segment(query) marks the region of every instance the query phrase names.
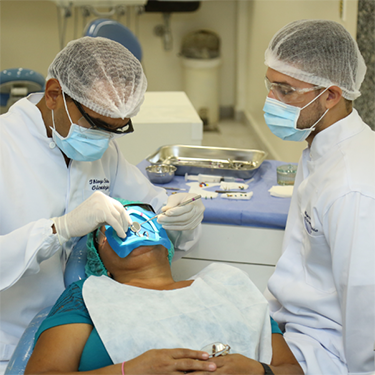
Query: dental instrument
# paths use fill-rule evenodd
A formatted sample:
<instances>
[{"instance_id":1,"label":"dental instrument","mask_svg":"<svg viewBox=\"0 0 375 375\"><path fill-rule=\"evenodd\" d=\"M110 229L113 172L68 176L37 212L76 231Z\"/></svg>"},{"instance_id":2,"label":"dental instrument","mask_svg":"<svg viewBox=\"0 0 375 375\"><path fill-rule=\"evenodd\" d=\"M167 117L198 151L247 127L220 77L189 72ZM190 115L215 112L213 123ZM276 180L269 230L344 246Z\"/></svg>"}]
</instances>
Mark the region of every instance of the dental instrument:
<instances>
[{"instance_id":1,"label":"dental instrument","mask_svg":"<svg viewBox=\"0 0 375 375\"><path fill-rule=\"evenodd\" d=\"M221 198L235 200L250 200L253 195L253 192L245 193L240 193L236 192L238 193L224 194L220 195Z\"/></svg>"},{"instance_id":2,"label":"dental instrument","mask_svg":"<svg viewBox=\"0 0 375 375\"><path fill-rule=\"evenodd\" d=\"M192 181L197 181L201 183L205 183L210 182L212 183L224 181L229 182L244 182L244 179L232 177L219 176L213 175L197 174L199 175L189 175L186 172L185 177L185 181L191 180Z\"/></svg>"},{"instance_id":3,"label":"dental instrument","mask_svg":"<svg viewBox=\"0 0 375 375\"><path fill-rule=\"evenodd\" d=\"M161 244L168 249L171 249L171 243L162 225L156 222L150 222L141 228L142 221L154 215L154 211L151 206L144 204L138 206L131 203L125 206L129 215L133 221L132 227L130 226L125 239L118 237L117 233L114 231L113 227L106 225L106 229L104 234L113 250L122 258L126 257L128 255L136 248L140 246L148 246L157 244ZM100 231L96 234L103 233L103 232Z\"/></svg>"},{"instance_id":4,"label":"dental instrument","mask_svg":"<svg viewBox=\"0 0 375 375\"><path fill-rule=\"evenodd\" d=\"M180 190L185 191L187 190L183 188L171 187L163 187L164 189L169 190Z\"/></svg>"},{"instance_id":5,"label":"dental instrument","mask_svg":"<svg viewBox=\"0 0 375 375\"><path fill-rule=\"evenodd\" d=\"M133 233L138 233L140 231L141 227L141 225L137 222L133 222L133 223L130 227L131 231L135 232Z\"/></svg>"},{"instance_id":6,"label":"dental instrument","mask_svg":"<svg viewBox=\"0 0 375 375\"><path fill-rule=\"evenodd\" d=\"M220 194L233 193L247 193L247 191L241 190L215 190L215 192Z\"/></svg>"},{"instance_id":7,"label":"dental instrument","mask_svg":"<svg viewBox=\"0 0 375 375\"><path fill-rule=\"evenodd\" d=\"M170 208L173 209L179 207L181 207L193 202L197 200L201 199L201 195L198 195L194 197L177 205L177 206ZM141 224L140 223L140 227L147 223L148 222L154 219L163 214L166 214L166 212L162 212L152 217L145 221ZM134 226L134 223L133 224Z\"/></svg>"}]
</instances>

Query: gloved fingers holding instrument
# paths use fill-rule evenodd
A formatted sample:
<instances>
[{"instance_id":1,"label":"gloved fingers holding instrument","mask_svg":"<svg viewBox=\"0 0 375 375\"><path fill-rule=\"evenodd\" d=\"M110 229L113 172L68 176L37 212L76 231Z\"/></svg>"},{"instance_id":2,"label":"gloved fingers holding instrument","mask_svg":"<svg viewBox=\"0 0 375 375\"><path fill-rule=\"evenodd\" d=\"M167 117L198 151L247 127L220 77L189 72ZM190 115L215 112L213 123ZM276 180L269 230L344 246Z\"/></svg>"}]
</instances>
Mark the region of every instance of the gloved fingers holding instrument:
<instances>
[{"instance_id":1,"label":"gloved fingers holding instrument","mask_svg":"<svg viewBox=\"0 0 375 375\"><path fill-rule=\"evenodd\" d=\"M120 238L125 238L129 226L133 224L130 217L120 202L108 196L101 192L96 192L87 199L72 211L65 215L58 217L52 219L55 225L56 231L59 237L60 243L67 241L70 237L79 237L84 236L103 224L107 224L113 227Z\"/></svg>"},{"instance_id":2,"label":"gloved fingers holding instrument","mask_svg":"<svg viewBox=\"0 0 375 375\"><path fill-rule=\"evenodd\" d=\"M186 193L177 193L179 194L174 194L169 197L166 205L161 210L166 214L158 216L158 223L162 225L164 229L177 231L194 230L202 221L205 207L200 199L197 199L185 205L177 206L196 197L196 194Z\"/></svg>"}]
</instances>

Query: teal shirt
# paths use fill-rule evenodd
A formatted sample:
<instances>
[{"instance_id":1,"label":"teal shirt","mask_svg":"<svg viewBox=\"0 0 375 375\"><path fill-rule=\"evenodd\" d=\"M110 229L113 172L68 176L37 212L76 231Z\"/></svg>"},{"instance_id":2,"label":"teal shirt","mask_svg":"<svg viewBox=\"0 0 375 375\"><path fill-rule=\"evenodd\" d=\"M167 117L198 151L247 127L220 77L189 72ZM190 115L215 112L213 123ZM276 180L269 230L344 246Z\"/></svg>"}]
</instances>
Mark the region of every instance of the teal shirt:
<instances>
[{"instance_id":1,"label":"teal shirt","mask_svg":"<svg viewBox=\"0 0 375 375\"><path fill-rule=\"evenodd\" d=\"M66 324L84 323L94 326L84 302L82 295L82 289L85 280L81 280L72 284L65 290L56 303L45 320L42 323L35 337L35 343L44 331L50 328ZM78 371L89 371L114 364L113 363L97 332L96 328L94 327L84 347ZM271 317L271 327L272 333L282 333L277 324Z\"/></svg>"}]
</instances>

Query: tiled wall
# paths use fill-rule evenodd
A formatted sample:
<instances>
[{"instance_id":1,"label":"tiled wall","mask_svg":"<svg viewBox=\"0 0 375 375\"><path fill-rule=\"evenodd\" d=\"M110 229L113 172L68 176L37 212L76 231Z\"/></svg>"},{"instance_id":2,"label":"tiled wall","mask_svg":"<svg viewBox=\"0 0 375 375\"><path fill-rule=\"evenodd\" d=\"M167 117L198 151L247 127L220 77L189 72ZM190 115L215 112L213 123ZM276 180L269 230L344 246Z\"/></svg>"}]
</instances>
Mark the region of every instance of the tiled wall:
<instances>
[{"instance_id":1,"label":"tiled wall","mask_svg":"<svg viewBox=\"0 0 375 375\"><path fill-rule=\"evenodd\" d=\"M358 111L362 118L371 128L375 130L375 0L358 0L358 14L357 37L359 48L365 60L367 67L367 71L364 82L361 87L361 91L362 95L354 102L354 106Z\"/></svg>"}]
</instances>

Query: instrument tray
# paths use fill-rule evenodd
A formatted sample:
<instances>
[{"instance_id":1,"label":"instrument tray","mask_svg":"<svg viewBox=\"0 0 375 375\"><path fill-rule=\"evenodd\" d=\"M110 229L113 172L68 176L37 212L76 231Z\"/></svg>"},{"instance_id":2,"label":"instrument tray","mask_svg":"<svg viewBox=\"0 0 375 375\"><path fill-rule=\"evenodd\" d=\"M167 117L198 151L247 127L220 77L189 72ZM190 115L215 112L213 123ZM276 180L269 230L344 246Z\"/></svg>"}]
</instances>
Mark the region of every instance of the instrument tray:
<instances>
[{"instance_id":1,"label":"instrument tray","mask_svg":"<svg viewBox=\"0 0 375 375\"><path fill-rule=\"evenodd\" d=\"M177 169L175 173L177 175L193 174L191 175L204 174L226 176L248 179L252 177L258 169L266 157L266 152L258 150L229 148L212 147L177 145L161 146L157 151L147 157L147 160L152 164L163 164L174 165Z\"/></svg>"}]
</instances>

